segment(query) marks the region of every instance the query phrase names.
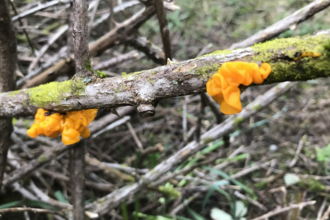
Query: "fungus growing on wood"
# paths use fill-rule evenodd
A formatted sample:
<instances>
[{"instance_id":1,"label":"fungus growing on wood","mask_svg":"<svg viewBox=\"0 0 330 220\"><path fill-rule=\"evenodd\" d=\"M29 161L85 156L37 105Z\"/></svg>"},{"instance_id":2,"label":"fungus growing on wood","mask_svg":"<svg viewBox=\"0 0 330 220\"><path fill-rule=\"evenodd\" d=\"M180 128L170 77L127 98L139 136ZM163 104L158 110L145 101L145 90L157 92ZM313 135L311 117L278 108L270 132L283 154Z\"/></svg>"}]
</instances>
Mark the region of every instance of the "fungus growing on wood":
<instances>
[{"instance_id":1,"label":"fungus growing on wood","mask_svg":"<svg viewBox=\"0 0 330 220\"><path fill-rule=\"evenodd\" d=\"M260 67L256 63L234 62L229 62L222 64L217 73L214 74L212 78L207 82L206 87L207 92L216 102L220 104L220 109L222 113L227 114L233 114L241 112L242 108L240 97L241 92L239 86L240 84L247 86L251 84L251 83L260 84L267 78L271 71L271 66L266 63L262 63Z\"/></svg>"},{"instance_id":2,"label":"fungus growing on wood","mask_svg":"<svg viewBox=\"0 0 330 220\"><path fill-rule=\"evenodd\" d=\"M40 107L35 115L35 119L34 123L28 131L27 129L27 133L31 138L35 138L39 135L44 135L53 138L57 138L62 132L62 142L66 145L70 145L79 142L80 138L79 137L87 138L90 136L90 132L87 126L95 119L98 109L92 109L77 111L68 112L64 115L59 113L50 114L46 111Z\"/></svg>"}]
</instances>

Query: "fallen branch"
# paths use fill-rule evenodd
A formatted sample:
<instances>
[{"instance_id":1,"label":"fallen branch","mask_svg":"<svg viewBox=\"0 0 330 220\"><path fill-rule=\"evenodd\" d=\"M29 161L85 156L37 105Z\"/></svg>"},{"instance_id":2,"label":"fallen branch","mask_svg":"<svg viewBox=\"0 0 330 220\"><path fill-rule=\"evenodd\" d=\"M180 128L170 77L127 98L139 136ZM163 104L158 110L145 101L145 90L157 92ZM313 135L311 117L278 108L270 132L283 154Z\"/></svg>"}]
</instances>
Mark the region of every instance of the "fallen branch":
<instances>
[{"instance_id":1,"label":"fallen branch","mask_svg":"<svg viewBox=\"0 0 330 220\"><path fill-rule=\"evenodd\" d=\"M112 78L98 79L94 82L87 85L83 82L75 86L78 90L72 89L70 81L45 85L30 89L7 93L0 94L0 117L9 117L23 115L30 115L35 113L36 109L41 107L50 110L61 112L76 110L96 108L114 108L127 105L138 106L138 111L142 114L146 113L151 115L154 110L153 104L162 99L192 94L197 94L205 92L205 85L209 77L220 67L222 63L231 61L260 62L266 62L270 64L272 68L272 72L269 77L265 80L264 84L276 83L286 81L301 81L313 79L319 77L327 77L330 73L330 65L328 47L324 47L325 44L329 45L329 31L323 31L317 35L276 40L243 49L228 51L219 51L194 59L185 61L171 65L164 66L153 69ZM299 58L294 60L300 53L308 51L320 52L323 56L315 58L313 57Z\"/></svg>"}]
</instances>

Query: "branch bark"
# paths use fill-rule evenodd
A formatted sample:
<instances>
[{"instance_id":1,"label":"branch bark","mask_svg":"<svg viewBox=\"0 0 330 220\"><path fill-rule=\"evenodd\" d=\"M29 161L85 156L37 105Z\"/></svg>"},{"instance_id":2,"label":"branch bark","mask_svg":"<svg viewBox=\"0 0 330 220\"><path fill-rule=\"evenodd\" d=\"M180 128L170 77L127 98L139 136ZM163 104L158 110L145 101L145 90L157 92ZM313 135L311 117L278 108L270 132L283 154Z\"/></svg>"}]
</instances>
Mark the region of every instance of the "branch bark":
<instances>
[{"instance_id":1,"label":"branch bark","mask_svg":"<svg viewBox=\"0 0 330 220\"><path fill-rule=\"evenodd\" d=\"M330 60L328 50L324 45L329 43L329 31L323 31L316 35L295 38L279 39L243 49L219 51L191 60L180 62L175 64L112 78L98 79L92 83L80 85L80 92L69 90L68 88L64 94L63 90L68 82L54 83L51 85L43 85L35 88L8 93L0 94L0 102L3 103L0 107L0 117L9 117L21 115L29 115L34 114L36 109L39 107L54 111L63 112L75 110L94 108L114 108L127 105L137 106L146 105L152 105L156 102L162 99L192 94L197 94L205 92L205 85L209 77L225 62L233 61L256 62L256 63L265 62L269 63L272 67L272 71L269 77L265 80L264 84L276 83L286 81L300 81L313 79L319 77L327 77L330 73ZM319 52L323 55L317 58L311 57L300 58L294 60L300 53L308 51Z\"/></svg>"},{"instance_id":2,"label":"branch bark","mask_svg":"<svg viewBox=\"0 0 330 220\"><path fill-rule=\"evenodd\" d=\"M14 77L17 64L17 54L15 33L13 27L9 10L9 0L0 0L0 92L5 92L15 89L15 84ZM8 148L10 144L10 136L13 129L12 124L12 119L10 118L0 120L0 190L2 186L2 180L6 165L7 154Z\"/></svg>"}]
</instances>

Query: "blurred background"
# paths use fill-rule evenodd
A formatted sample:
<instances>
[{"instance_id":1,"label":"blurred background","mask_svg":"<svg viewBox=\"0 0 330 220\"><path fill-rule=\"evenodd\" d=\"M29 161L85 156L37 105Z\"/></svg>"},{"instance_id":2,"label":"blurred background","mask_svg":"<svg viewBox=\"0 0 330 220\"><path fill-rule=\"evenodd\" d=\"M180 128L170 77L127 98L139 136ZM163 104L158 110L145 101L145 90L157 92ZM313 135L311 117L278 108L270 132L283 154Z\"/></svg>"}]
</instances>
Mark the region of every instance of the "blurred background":
<instances>
[{"instance_id":1,"label":"blurred background","mask_svg":"<svg viewBox=\"0 0 330 220\"><path fill-rule=\"evenodd\" d=\"M117 207L111 210L99 219L140 219L157 220L188 219L192 220L215 219L224 220L263 219L258 217L277 209L290 208L269 218L293 220L304 219L328 219L329 213L323 218L329 204L330 117L329 79L323 78L300 83L264 109L234 129L230 135L206 145L204 149L193 155L170 171L178 172L189 167L193 168L178 174L157 186L145 188ZM117 126L99 128L92 137L84 141L86 148L86 205L126 185L139 181L144 174L205 132L227 118L223 115L220 120L198 94L164 100L158 103L155 116L143 119L134 108L128 109L123 116L112 121L123 120ZM171 42L172 56L175 61L191 59L216 50L225 49L290 15L313 1L301 0L280 0L276 1L252 0L177 0L169 4L179 6L166 11ZM52 81L62 81L73 77L74 70L49 72L50 77L34 81L37 76L60 60L70 56L70 30L64 30L70 22L70 3L62 2L14 20L18 50L18 66L21 73L30 78L18 79L17 88L25 88ZM17 184L9 184L3 189L0 199L0 209L20 206L44 208L59 211L66 207L57 204L69 204L71 200L69 181L69 154L63 153L29 176L20 178ZM110 47L104 53L90 58L94 67L111 60L112 64L103 66L102 70L110 77L153 68L161 65L164 60L156 62L144 53L134 40L126 40ZM95 41L115 27L116 23L123 22L145 7L140 1L108 0L91 0L89 11L90 44ZM9 154L7 175L52 149L61 139L30 139L25 132L33 122L33 117L12 119L15 127ZM309 19L280 34L277 38L295 37L329 29L330 10L326 8ZM148 50L157 51L153 54L162 54L162 42L157 16L151 16L135 32ZM38 213L7 213L2 215L2 219L71 219L66 211L55 215ZM53 1L13 0L11 4L12 17ZM273 85L249 87L240 97L244 106L270 89ZM111 114L110 110L101 109L92 127ZM313 201L302 209L289 205ZM104 16L113 10L112 18ZM236 178L225 180L228 175ZM130 116L123 121L125 115Z\"/></svg>"}]
</instances>

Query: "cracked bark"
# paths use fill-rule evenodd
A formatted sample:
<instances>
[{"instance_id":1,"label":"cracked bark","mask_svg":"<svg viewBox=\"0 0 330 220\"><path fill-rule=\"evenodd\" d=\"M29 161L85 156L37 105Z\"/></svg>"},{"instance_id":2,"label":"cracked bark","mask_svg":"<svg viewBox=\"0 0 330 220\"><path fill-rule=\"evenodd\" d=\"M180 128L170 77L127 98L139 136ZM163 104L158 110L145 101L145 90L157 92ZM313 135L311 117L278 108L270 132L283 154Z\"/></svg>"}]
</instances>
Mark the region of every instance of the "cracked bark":
<instances>
[{"instance_id":1,"label":"cracked bark","mask_svg":"<svg viewBox=\"0 0 330 220\"><path fill-rule=\"evenodd\" d=\"M16 41L14 29L9 11L9 2L6 0L0 0L0 92L6 92L14 89L15 87L14 76L17 63L17 56ZM6 165L6 161L8 148L10 143L10 135L13 129L12 125L12 121L12 118L2 119L0 121L0 190L2 186L2 180Z\"/></svg>"}]
</instances>

